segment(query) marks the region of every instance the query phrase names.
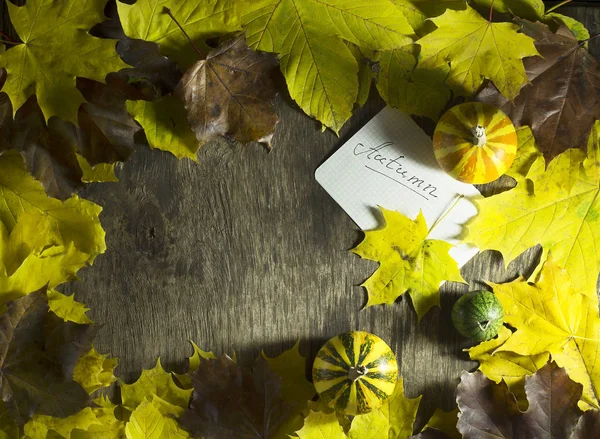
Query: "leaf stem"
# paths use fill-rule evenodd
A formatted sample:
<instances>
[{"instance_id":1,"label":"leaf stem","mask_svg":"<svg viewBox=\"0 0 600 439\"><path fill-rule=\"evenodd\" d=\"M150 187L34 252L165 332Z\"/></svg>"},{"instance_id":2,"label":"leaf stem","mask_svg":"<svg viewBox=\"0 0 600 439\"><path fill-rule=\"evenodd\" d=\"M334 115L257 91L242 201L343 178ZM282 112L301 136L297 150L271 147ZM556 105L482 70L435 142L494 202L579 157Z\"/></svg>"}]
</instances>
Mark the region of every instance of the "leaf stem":
<instances>
[{"instance_id":1,"label":"leaf stem","mask_svg":"<svg viewBox=\"0 0 600 439\"><path fill-rule=\"evenodd\" d=\"M600 37L600 33L596 33L598 34L593 35L589 38L585 40L580 41L580 44L584 44L598 37L599 35Z\"/></svg>"},{"instance_id":2,"label":"leaf stem","mask_svg":"<svg viewBox=\"0 0 600 439\"><path fill-rule=\"evenodd\" d=\"M0 43L12 45L19 45L21 44L13 41L10 41L2 39L0 39Z\"/></svg>"},{"instance_id":3,"label":"leaf stem","mask_svg":"<svg viewBox=\"0 0 600 439\"><path fill-rule=\"evenodd\" d=\"M204 57L202 53L194 43L174 16L168 7L164 7L163 9L163 13L167 13L170 17L176 24L188 40L194 49L198 54L202 59Z\"/></svg>"},{"instance_id":4,"label":"leaf stem","mask_svg":"<svg viewBox=\"0 0 600 439\"><path fill-rule=\"evenodd\" d=\"M548 14L552 12L560 7L565 5L571 2L573 0L563 0L563 1L556 5L551 8L544 13L547 14Z\"/></svg>"},{"instance_id":5,"label":"leaf stem","mask_svg":"<svg viewBox=\"0 0 600 439\"><path fill-rule=\"evenodd\" d=\"M429 229L427 235L428 237L430 234L437 225L452 211L464 196L462 193L461 195L459 195L455 202L435 221Z\"/></svg>"},{"instance_id":6,"label":"leaf stem","mask_svg":"<svg viewBox=\"0 0 600 439\"><path fill-rule=\"evenodd\" d=\"M496 0L492 0L490 6L489 18L489 22L491 23L493 18L493 8L495 1Z\"/></svg>"},{"instance_id":7,"label":"leaf stem","mask_svg":"<svg viewBox=\"0 0 600 439\"><path fill-rule=\"evenodd\" d=\"M9 35L6 33L2 31L0 31L0 35L1 35L7 39L9 43L17 44L15 40Z\"/></svg>"}]
</instances>

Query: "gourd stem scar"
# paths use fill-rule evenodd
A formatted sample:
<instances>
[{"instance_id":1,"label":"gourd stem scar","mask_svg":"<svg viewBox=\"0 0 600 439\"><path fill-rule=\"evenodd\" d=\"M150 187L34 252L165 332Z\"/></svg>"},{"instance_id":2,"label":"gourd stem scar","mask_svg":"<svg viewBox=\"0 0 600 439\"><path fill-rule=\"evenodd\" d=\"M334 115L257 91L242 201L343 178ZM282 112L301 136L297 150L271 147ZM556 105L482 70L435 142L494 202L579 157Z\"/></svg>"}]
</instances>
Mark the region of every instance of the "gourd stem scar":
<instances>
[{"instance_id":1,"label":"gourd stem scar","mask_svg":"<svg viewBox=\"0 0 600 439\"><path fill-rule=\"evenodd\" d=\"M486 144L487 140L486 134L486 130L482 125L478 124L477 126L472 129L473 138L472 143L476 146L482 146Z\"/></svg>"},{"instance_id":2,"label":"gourd stem scar","mask_svg":"<svg viewBox=\"0 0 600 439\"><path fill-rule=\"evenodd\" d=\"M359 366L355 367L352 367L349 369L348 376L350 380L354 382L363 376L367 374L368 370L365 366Z\"/></svg>"}]
</instances>

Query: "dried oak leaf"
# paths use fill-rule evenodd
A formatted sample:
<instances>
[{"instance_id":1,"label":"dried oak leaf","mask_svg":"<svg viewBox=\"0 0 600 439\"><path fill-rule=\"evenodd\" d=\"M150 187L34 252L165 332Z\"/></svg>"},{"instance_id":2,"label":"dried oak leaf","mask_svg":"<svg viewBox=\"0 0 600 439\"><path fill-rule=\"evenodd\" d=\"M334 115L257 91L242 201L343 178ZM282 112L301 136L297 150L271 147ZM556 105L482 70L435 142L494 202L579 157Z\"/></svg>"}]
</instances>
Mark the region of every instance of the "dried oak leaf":
<instances>
[{"instance_id":1,"label":"dried oak leaf","mask_svg":"<svg viewBox=\"0 0 600 439\"><path fill-rule=\"evenodd\" d=\"M565 26L560 26L555 35L545 24L522 21L523 33L535 39L535 46L542 56L524 59L524 65L530 83L523 87L513 103L502 96L494 85L490 84L476 96L476 100L496 105L508 114L516 126L530 125L538 145L546 160L547 164L560 153L570 148L579 148L585 151L588 137L595 120L600 118L600 66L596 60L582 45Z\"/></svg>"},{"instance_id":2,"label":"dried oak leaf","mask_svg":"<svg viewBox=\"0 0 600 439\"><path fill-rule=\"evenodd\" d=\"M273 55L255 52L247 47L244 35L226 42L210 52L205 60L200 60L186 71L176 92L184 102L190 125L201 145L220 136L229 136L244 144L251 141L257 141L271 148L271 141L278 119L273 109L274 99L277 93L272 77L278 65Z\"/></svg>"},{"instance_id":3,"label":"dried oak leaf","mask_svg":"<svg viewBox=\"0 0 600 439\"><path fill-rule=\"evenodd\" d=\"M87 392L72 379L74 369L80 356L90 350L92 340L97 330L95 325L83 325L64 321L49 310L46 291L43 289L7 303L7 310L0 318L0 396L17 423L22 425L36 413L52 416L65 417L75 413L85 407L89 400Z\"/></svg>"},{"instance_id":4,"label":"dried oak leaf","mask_svg":"<svg viewBox=\"0 0 600 439\"><path fill-rule=\"evenodd\" d=\"M527 377L525 386L529 407L526 412L520 412L514 396L503 382L496 384L484 377L480 372L470 373L464 372L457 388L457 401L460 412L457 426L464 439L507 438L521 439L546 437L557 438L580 437L576 435L574 430L579 421L581 431L586 431L598 419L596 414L584 416L577 406L583 387L569 378L565 370L550 362L531 377ZM573 432L574 436L569 436Z\"/></svg>"},{"instance_id":5,"label":"dried oak leaf","mask_svg":"<svg viewBox=\"0 0 600 439\"><path fill-rule=\"evenodd\" d=\"M192 376L193 393L189 408L181 419L181 425L192 434L207 439L263 439L279 437L287 437L283 434L292 432L280 431L286 427L286 422L292 411L292 407L281 396L282 379L270 369L266 360L260 356L256 361L251 371L238 365L226 355L215 359L201 359L199 366Z\"/></svg>"}]
</instances>

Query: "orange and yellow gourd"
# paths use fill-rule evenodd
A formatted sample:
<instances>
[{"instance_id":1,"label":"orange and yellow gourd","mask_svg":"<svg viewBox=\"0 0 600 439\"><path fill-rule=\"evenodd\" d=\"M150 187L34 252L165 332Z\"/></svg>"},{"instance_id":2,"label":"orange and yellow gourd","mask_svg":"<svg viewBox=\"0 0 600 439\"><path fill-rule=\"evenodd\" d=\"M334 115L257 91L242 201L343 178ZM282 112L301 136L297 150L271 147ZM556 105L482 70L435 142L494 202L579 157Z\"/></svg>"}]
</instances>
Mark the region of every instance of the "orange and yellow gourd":
<instances>
[{"instance_id":1,"label":"orange and yellow gourd","mask_svg":"<svg viewBox=\"0 0 600 439\"><path fill-rule=\"evenodd\" d=\"M447 111L440 119L436 127L433 138L434 151L436 159L444 171L454 178L465 183L478 184L488 183L497 179L509 169L515 157L518 143L515 128L508 116L496 107L481 103L465 103L456 106Z\"/></svg>"}]
</instances>

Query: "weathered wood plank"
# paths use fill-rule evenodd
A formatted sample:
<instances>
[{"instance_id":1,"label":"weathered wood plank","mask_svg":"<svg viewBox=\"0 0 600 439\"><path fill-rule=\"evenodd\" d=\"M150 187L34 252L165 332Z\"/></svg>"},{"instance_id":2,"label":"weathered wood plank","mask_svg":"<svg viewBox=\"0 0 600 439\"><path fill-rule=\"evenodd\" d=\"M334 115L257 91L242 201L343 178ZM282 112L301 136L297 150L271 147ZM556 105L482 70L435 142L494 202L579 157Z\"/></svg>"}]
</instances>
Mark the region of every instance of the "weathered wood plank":
<instances>
[{"instance_id":1,"label":"weathered wood plank","mask_svg":"<svg viewBox=\"0 0 600 439\"><path fill-rule=\"evenodd\" d=\"M365 107L357 111L338 138L328 131L322 134L318 123L308 118L286 97L277 102L281 121L274 140L275 148L269 153L255 145L244 148L221 141L209 144L200 152L198 164L142 147L119 172L120 183L89 186L81 195L103 206L102 223L107 233L108 251L91 267L81 271L81 280L62 289L92 307L91 318L104 324L96 343L98 350L111 353L121 359L117 374L128 382L137 378L142 367L149 369L160 355L166 368L182 371L190 351L187 339L218 353L237 353L242 363L250 363L262 347L272 356L291 346L298 337L306 341L301 350L311 358L326 339L342 331L361 329L374 332L389 342L398 357L408 397L424 394L420 419L425 420L436 407L452 409L454 390L461 370L475 367L461 350L469 344L451 328L450 309L460 292L468 291L465 285L447 285L442 296L442 309L434 309L419 322L407 298L391 307L376 307L360 311L365 302L365 292L358 286L377 266L346 251L357 243L361 235L352 221L315 181L313 174L320 163L383 107L382 101L373 95ZM483 280L502 281L531 270L538 253L531 251L505 271L498 253L487 252L465 266L462 275L478 288ZM560 11L583 21L592 32L597 32L600 8L570 8ZM592 53L600 53L599 40L591 42Z\"/></svg>"}]
</instances>

